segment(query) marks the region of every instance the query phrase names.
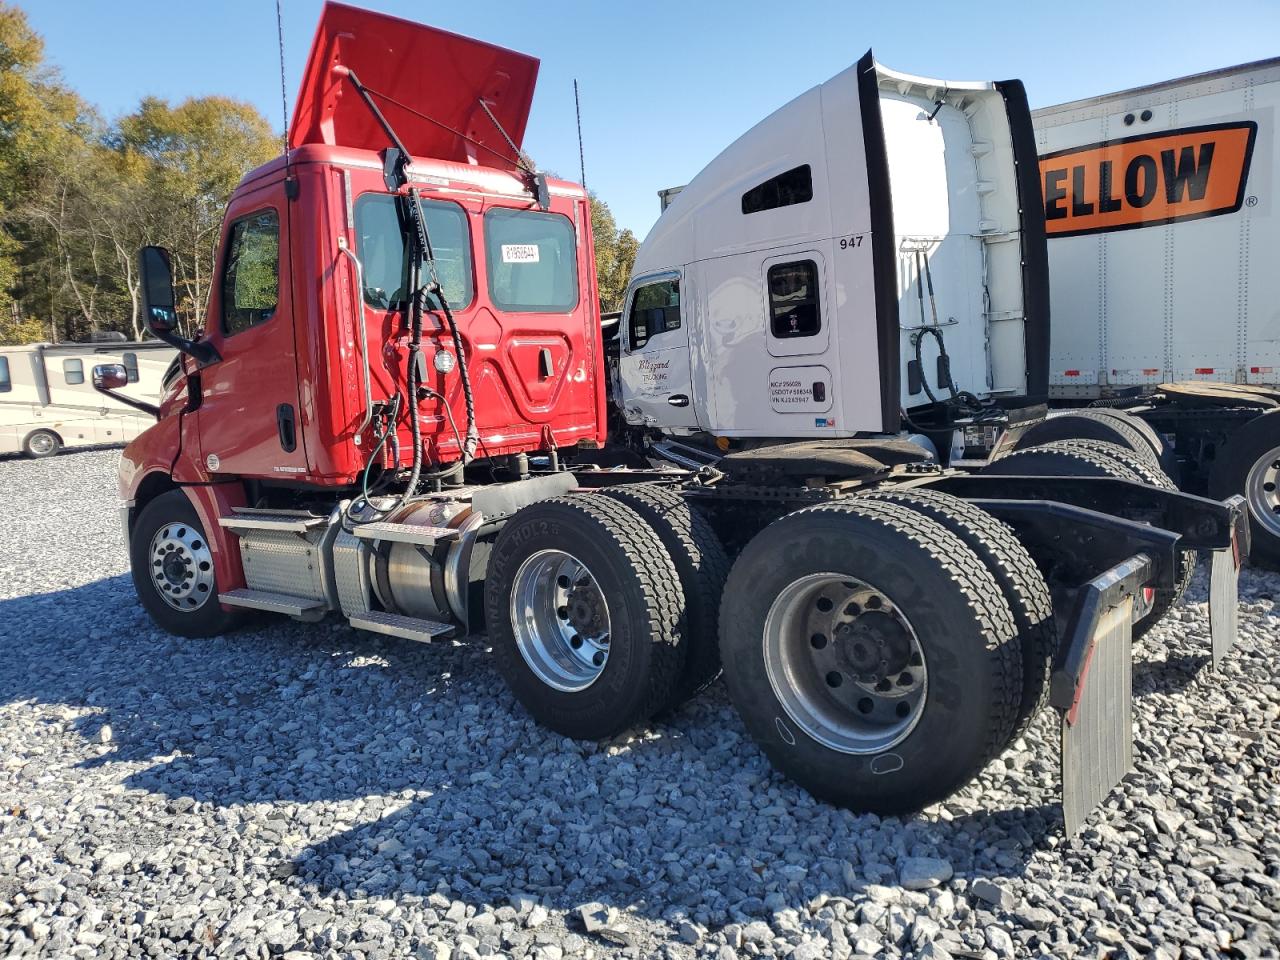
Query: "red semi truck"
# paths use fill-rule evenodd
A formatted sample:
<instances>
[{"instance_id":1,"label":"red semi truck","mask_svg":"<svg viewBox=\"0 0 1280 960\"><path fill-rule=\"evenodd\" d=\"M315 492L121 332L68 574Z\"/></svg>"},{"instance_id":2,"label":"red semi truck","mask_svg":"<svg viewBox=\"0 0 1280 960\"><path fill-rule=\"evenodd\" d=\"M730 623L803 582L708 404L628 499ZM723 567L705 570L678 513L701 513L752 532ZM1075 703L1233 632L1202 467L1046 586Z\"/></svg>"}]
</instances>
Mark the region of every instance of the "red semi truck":
<instances>
[{"instance_id":1,"label":"red semi truck","mask_svg":"<svg viewBox=\"0 0 1280 960\"><path fill-rule=\"evenodd\" d=\"M193 638L229 631L248 610L310 621L337 615L359 629L416 640L484 635L512 692L538 720L574 738L612 737L693 696L721 673L748 728L776 765L817 795L855 808L902 813L941 799L965 784L1050 702L1062 714L1064 810L1072 831L1131 764L1128 675L1131 636L1153 626L1184 589L1198 550L1210 556L1215 661L1233 640L1236 575L1249 541L1244 506L1177 493L1138 434L1117 427L1113 443L1065 439L1008 452L1039 421L1047 355L1044 231L1029 113L1020 83L948 84L889 71L870 57L786 106L730 147L677 199L643 249L615 337L601 335L587 194L580 186L543 176L521 151L538 61L477 41L330 2L311 49L285 155L245 176L228 207L203 334L179 337L167 253L153 246L140 255L149 327L181 351L151 428L124 451L119 482L138 598L161 627ZM927 320L923 282L931 294L973 306ZM996 343L983 348L984 309L999 311ZM99 389L114 390L123 371L96 368Z\"/></svg>"}]
</instances>

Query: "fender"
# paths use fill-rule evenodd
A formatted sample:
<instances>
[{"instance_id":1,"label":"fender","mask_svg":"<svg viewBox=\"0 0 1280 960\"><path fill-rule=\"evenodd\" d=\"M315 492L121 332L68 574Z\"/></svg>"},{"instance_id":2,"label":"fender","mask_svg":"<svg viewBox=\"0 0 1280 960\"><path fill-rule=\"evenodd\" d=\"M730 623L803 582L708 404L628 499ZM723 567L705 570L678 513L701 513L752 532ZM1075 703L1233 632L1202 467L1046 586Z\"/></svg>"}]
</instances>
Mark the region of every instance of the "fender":
<instances>
[{"instance_id":1,"label":"fender","mask_svg":"<svg viewBox=\"0 0 1280 960\"><path fill-rule=\"evenodd\" d=\"M238 539L219 525L219 518L229 516L234 509L247 506L248 502L243 484L239 482L187 485L181 486L195 509L203 527L213 555L216 580L220 593L245 587L245 582ZM224 609L233 609L224 605Z\"/></svg>"},{"instance_id":2,"label":"fender","mask_svg":"<svg viewBox=\"0 0 1280 960\"><path fill-rule=\"evenodd\" d=\"M244 577L238 544L217 522L220 517L229 515L234 508L247 506L247 497L243 484L238 481L207 483L203 471L192 471L181 455L181 416L171 416L159 421L130 443L122 452L118 476L118 490L121 501L126 540L138 510L156 495L170 489L183 489L198 514L211 548L219 588L224 591L244 587Z\"/></svg>"}]
</instances>

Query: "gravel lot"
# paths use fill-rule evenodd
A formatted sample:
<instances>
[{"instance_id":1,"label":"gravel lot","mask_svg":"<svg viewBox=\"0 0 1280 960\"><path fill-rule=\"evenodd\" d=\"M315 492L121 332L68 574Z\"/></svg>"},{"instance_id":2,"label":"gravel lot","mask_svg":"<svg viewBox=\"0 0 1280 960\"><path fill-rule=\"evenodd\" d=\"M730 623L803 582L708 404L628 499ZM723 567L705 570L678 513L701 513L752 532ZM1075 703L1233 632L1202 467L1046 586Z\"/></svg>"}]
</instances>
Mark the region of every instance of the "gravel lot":
<instances>
[{"instance_id":1,"label":"gravel lot","mask_svg":"<svg viewBox=\"0 0 1280 960\"><path fill-rule=\"evenodd\" d=\"M1239 956L1277 956L1280 879L1280 694L1274 666L1280 576L1244 572L1239 645L1220 677L1203 670L1209 646L1202 575L1185 606L1138 647L1135 671L1138 769L1078 840L1064 842L1054 799L1055 730L1048 716L962 795L907 821L849 814L821 804L770 771L719 688L647 733L600 746L566 741L533 725L505 691L481 648L379 639L338 625L273 620L216 641L180 641L155 631L134 599L114 502L116 451L91 451L42 462L0 460L5 509L0 549L0 955L88 956L485 957L792 957Z\"/></svg>"}]
</instances>

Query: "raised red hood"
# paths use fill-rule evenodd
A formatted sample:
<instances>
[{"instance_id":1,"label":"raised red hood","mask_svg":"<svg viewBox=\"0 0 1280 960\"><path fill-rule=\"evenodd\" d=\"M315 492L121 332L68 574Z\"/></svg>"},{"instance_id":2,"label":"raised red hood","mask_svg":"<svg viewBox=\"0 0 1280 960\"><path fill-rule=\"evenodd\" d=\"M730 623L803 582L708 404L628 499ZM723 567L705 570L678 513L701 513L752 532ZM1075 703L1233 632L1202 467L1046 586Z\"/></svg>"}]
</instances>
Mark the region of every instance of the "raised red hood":
<instances>
[{"instance_id":1,"label":"raised red hood","mask_svg":"<svg viewBox=\"0 0 1280 960\"><path fill-rule=\"evenodd\" d=\"M472 163L514 171L518 166L510 148L478 103L482 98L516 145L522 144L540 61L513 51L395 17L329 1L323 9L303 77L289 133L290 147L319 143L378 150L390 144L349 81L333 73L333 66L347 66L374 95L374 100L413 156Z\"/></svg>"}]
</instances>

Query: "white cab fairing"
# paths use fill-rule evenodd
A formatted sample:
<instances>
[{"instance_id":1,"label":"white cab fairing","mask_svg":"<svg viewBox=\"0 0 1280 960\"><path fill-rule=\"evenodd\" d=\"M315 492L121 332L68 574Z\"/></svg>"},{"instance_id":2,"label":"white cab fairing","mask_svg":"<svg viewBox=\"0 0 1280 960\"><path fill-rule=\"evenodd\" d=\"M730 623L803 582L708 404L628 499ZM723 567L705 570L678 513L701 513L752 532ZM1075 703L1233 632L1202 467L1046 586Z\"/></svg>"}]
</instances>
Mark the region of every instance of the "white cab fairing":
<instances>
[{"instance_id":1,"label":"white cab fairing","mask_svg":"<svg viewBox=\"0 0 1280 960\"><path fill-rule=\"evenodd\" d=\"M675 196L640 248L622 317L621 382L627 421L677 433L704 431L727 437L843 437L864 432L897 432L901 410L929 402L923 388L911 394L907 369L921 322L941 332L957 388L982 396L1027 392L1019 181L1006 98L995 84L955 84L910 77L880 68L869 53L859 63L774 112L732 144ZM649 289L655 278L678 278L679 326L656 334L647 305L672 291ZM937 338L929 332L922 347L924 375L937 396Z\"/></svg>"}]
</instances>

